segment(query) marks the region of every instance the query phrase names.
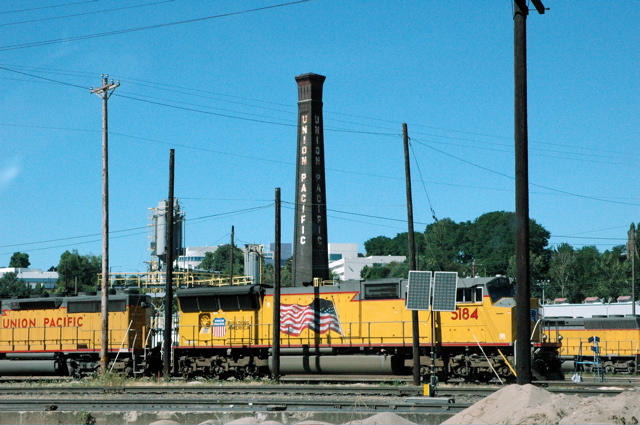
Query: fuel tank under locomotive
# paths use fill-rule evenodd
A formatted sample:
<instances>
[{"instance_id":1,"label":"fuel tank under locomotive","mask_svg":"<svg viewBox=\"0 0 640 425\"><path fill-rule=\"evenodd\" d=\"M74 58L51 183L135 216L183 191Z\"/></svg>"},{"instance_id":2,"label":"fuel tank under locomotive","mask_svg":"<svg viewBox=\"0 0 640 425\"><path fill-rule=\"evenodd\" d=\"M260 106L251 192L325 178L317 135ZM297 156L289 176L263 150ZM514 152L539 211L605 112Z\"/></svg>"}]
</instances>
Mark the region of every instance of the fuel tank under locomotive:
<instances>
[{"instance_id":1,"label":"fuel tank under locomotive","mask_svg":"<svg viewBox=\"0 0 640 425\"><path fill-rule=\"evenodd\" d=\"M284 355L280 357L280 374L343 374L394 375L401 374L404 367L404 359L397 355ZM273 371L273 356L269 356L269 368Z\"/></svg>"},{"instance_id":2,"label":"fuel tank under locomotive","mask_svg":"<svg viewBox=\"0 0 640 425\"><path fill-rule=\"evenodd\" d=\"M55 353L7 353L4 359L0 359L0 376L54 376L66 374L66 366L63 360L59 359Z\"/></svg>"}]
</instances>

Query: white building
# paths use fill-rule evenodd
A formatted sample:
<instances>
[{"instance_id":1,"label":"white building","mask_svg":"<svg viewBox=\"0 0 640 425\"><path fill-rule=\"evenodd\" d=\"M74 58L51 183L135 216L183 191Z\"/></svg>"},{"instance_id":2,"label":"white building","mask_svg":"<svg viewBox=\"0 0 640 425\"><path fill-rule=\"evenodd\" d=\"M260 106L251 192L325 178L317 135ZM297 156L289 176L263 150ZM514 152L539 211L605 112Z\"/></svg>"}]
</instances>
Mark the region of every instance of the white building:
<instances>
[{"instance_id":1,"label":"white building","mask_svg":"<svg viewBox=\"0 0 640 425\"><path fill-rule=\"evenodd\" d=\"M174 264L177 268L184 269L189 269L193 270L198 268L200 264L204 259L207 252L215 252L218 248L218 246L209 246L205 247L186 247L185 251L185 255L180 256L176 259Z\"/></svg>"},{"instance_id":2,"label":"white building","mask_svg":"<svg viewBox=\"0 0 640 425\"><path fill-rule=\"evenodd\" d=\"M358 251L358 243L329 243L328 246L329 262L336 261L343 259L350 258L356 258L359 256Z\"/></svg>"},{"instance_id":3,"label":"white building","mask_svg":"<svg viewBox=\"0 0 640 425\"><path fill-rule=\"evenodd\" d=\"M372 256L366 257L358 253L358 244L354 243L328 243L329 256L329 267L331 272L335 275L337 275L340 280L361 279L360 273L365 266L382 265L387 265L392 262L403 262L407 256Z\"/></svg>"},{"instance_id":4,"label":"white building","mask_svg":"<svg viewBox=\"0 0 640 425\"><path fill-rule=\"evenodd\" d=\"M54 289L58 279L58 273L54 272L44 271L40 269L24 268L0 268L0 278L4 276L7 273L17 273L17 278L22 280L33 288L35 288L38 284L42 284L45 289Z\"/></svg>"}]
</instances>

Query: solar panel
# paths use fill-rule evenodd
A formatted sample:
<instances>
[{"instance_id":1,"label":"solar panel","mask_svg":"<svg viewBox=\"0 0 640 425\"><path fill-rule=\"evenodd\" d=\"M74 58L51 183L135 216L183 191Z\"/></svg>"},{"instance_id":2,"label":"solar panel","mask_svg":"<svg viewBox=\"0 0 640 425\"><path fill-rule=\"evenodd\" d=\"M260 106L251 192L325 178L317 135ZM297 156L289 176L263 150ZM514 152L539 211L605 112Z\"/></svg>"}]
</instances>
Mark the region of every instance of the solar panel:
<instances>
[{"instance_id":1,"label":"solar panel","mask_svg":"<svg viewBox=\"0 0 640 425\"><path fill-rule=\"evenodd\" d=\"M406 308L409 310L429 310L430 306L430 292L432 272L428 271L409 271L409 276L408 289L406 299Z\"/></svg>"},{"instance_id":2,"label":"solar panel","mask_svg":"<svg viewBox=\"0 0 640 425\"><path fill-rule=\"evenodd\" d=\"M456 311L456 295L458 275L457 272L435 272L434 283L432 288L433 294L433 311Z\"/></svg>"}]
</instances>

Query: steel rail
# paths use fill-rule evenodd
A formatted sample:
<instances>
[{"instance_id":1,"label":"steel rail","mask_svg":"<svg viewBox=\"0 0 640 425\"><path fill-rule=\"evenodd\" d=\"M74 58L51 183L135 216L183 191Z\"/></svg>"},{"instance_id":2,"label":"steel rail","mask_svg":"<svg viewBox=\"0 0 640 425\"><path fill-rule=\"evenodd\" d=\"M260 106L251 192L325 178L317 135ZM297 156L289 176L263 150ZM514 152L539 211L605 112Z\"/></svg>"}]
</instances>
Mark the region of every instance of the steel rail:
<instances>
[{"instance_id":1,"label":"steel rail","mask_svg":"<svg viewBox=\"0 0 640 425\"><path fill-rule=\"evenodd\" d=\"M452 404L445 401L435 404L424 404L419 402L399 401L390 401L386 402L364 399L348 400L340 399L318 400L309 400L297 399L293 400L269 399L235 400L166 398L162 399L134 398L92 399L43 398L41 399L0 399L0 411L131 411L167 410L192 411L263 411L338 411L361 412L386 411L400 413L427 413L447 411L456 412L466 408L470 404Z\"/></svg>"}]
</instances>

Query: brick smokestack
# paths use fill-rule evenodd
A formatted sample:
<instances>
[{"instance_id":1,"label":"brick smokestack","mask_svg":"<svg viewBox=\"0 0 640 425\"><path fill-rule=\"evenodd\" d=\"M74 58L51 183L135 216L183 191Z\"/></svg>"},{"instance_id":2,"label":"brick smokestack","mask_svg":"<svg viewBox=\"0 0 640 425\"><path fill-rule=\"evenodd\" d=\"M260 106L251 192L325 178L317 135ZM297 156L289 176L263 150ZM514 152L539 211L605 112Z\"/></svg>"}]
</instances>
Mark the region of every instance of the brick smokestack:
<instances>
[{"instance_id":1,"label":"brick smokestack","mask_svg":"<svg viewBox=\"0 0 640 425\"><path fill-rule=\"evenodd\" d=\"M298 121L295 216L294 235L293 286L303 286L313 284L313 278L329 279L326 203L325 166L322 105L322 89L326 77L310 73L295 77L298 87Z\"/></svg>"}]
</instances>

